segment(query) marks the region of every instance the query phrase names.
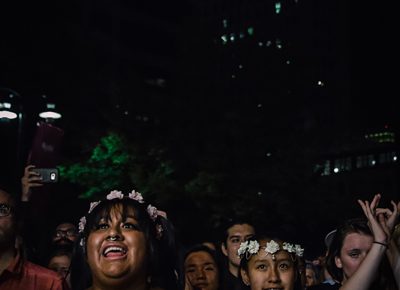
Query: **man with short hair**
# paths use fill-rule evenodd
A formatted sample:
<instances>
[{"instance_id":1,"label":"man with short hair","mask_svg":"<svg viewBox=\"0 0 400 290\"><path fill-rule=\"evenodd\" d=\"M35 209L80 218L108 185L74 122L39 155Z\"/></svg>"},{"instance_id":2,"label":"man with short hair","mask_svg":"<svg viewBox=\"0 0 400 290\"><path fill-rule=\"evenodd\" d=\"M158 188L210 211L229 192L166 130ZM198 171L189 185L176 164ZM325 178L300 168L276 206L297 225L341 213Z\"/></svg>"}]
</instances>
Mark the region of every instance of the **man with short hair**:
<instances>
[{"instance_id":1,"label":"man with short hair","mask_svg":"<svg viewBox=\"0 0 400 290\"><path fill-rule=\"evenodd\" d=\"M221 250L223 254L227 257L227 268L224 272L224 288L228 290L236 290L249 289L239 278L239 272L240 258L237 253L241 243L246 241L255 235L255 230L254 226L250 223L246 221L241 221L231 221L226 225L224 233L224 237L221 244Z\"/></svg>"},{"instance_id":2,"label":"man with short hair","mask_svg":"<svg viewBox=\"0 0 400 290\"><path fill-rule=\"evenodd\" d=\"M56 273L50 270L25 260L22 256L21 244L18 238L18 214L15 201L9 193L0 188L0 290L63 290L65 285L62 278Z\"/></svg>"}]
</instances>

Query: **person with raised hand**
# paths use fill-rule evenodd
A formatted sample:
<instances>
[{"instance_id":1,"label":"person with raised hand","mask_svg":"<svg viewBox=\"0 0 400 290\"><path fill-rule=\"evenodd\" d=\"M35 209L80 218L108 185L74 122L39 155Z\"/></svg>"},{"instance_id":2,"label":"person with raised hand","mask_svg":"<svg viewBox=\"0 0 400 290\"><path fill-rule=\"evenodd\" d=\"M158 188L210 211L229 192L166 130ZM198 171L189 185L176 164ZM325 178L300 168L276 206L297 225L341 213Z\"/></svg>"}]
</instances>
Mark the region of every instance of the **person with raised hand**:
<instances>
[{"instance_id":1,"label":"person with raised hand","mask_svg":"<svg viewBox=\"0 0 400 290\"><path fill-rule=\"evenodd\" d=\"M378 206L381 198L380 193L374 196L371 202L367 201L357 200L366 218L358 218L346 220L341 226L337 228L328 251L327 262L328 271L336 281L341 284L330 286L323 286L326 288L311 288L314 289L330 289L353 290L368 290L377 289L381 290L398 289L395 284L395 280L388 261L385 255L387 250L390 239L390 231L387 231L386 226L390 229L392 220L395 216L392 217L387 209L379 209ZM387 213L386 218L381 215ZM396 214L397 216L397 209L395 209Z\"/></svg>"}]
</instances>

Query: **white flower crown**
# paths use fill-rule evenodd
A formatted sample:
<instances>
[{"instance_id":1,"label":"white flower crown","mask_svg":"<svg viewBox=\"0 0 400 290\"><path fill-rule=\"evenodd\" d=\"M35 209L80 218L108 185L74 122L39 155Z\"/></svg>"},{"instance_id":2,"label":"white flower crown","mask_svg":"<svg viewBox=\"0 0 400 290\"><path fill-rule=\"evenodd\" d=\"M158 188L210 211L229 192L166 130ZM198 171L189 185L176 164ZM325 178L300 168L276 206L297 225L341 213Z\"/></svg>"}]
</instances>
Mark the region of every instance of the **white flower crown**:
<instances>
[{"instance_id":1,"label":"white flower crown","mask_svg":"<svg viewBox=\"0 0 400 290\"><path fill-rule=\"evenodd\" d=\"M137 192L134 190L128 194L128 199L132 199L142 204L145 202L143 197L141 193ZM152 220L154 222L159 214L158 213L158 209L150 204L147 207L147 212ZM123 199L124 195L121 191L113 190L106 197L107 200L119 199ZM80 218L79 227L79 233L83 233L86 225L86 217L84 216ZM90 203L90 207L88 211L88 215L89 214L101 203L101 200L93 202ZM162 232L163 230L161 225L156 225L156 230L157 238L161 238ZM84 242L82 238L80 242L81 246L83 246Z\"/></svg>"},{"instance_id":2,"label":"white flower crown","mask_svg":"<svg viewBox=\"0 0 400 290\"><path fill-rule=\"evenodd\" d=\"M271 254L274 259L275 257L275 253L280 250L284 250L290 253L295 253L296 256L301 257L303 256L304 250L301 246L297 244L293 244L286 242L282 242L282 249L276 241L272 240L266 243L265 247L262 247L267 254ZM246 241L241 243L239 248L237 252L239 257L249 259L253 255L257 254L259 252L260 246L259 242L255 240Z\"/></svg>"}]
</instances>

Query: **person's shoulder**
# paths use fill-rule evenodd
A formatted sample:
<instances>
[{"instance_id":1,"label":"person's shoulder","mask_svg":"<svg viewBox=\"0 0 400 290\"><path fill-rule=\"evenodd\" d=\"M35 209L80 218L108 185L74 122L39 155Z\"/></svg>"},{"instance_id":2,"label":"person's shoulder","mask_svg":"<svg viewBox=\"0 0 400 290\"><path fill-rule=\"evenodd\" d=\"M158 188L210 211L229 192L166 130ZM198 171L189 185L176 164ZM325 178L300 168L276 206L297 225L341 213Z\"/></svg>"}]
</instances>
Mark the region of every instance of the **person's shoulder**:
<instances>
[{"instance_id":1,"label":"person's shoulder","mask_svg":"<svg viewBox=\"0 0 400 290\"><path fill-rule=\"evenodd\" d=\"M54 271L34 263L25 260L24 265L24 270L26 274L30 276L34 276L38 278L49 280L59 281L62 282L62 278L59 274Z\"/></svg>"}]
</instances>

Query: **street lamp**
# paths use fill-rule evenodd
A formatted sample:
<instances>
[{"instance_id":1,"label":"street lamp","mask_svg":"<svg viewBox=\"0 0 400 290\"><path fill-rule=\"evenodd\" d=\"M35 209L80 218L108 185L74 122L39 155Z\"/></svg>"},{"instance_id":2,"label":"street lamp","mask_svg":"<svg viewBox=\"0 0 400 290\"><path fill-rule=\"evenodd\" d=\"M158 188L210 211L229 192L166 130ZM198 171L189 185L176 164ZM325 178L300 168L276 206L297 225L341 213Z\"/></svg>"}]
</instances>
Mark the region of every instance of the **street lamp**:
<instances>
[{"instance_id":1,"label":"street lamp","mask_svg":"<svg viewBox=\"0 0 400 290\"><path fill-rule=\"evenodd\" d=\"M24 144L23 139L22 130L25 122L26 114L23 106L22 99L18 93L13 90L8 88L0 87L0 121L5 122L12 122L12 120L18 118L17 148L17 172L22 164L22 145ZM44 109L40 110L39 117L44 118L46 123L52 123L56 119L61 118L61 114L56 111L56 107L54 102L49 102L44 94L42 97L44 100Z\"/></svg>"},{"instance_id":2,"label":"street lamp","mask_svg":"<svg viewBox=\"0 0 400 290\"><path fill-rule=\"evenodd\" d=\"M62 116L57 110L54 102L51 102L47 100L47 96L43 94L42 98L45 99L45 107L39 114L39 116L47 121L51 121L56 119L60 119Z\"/></svg>"},{"instance_id":3,"label":"street lamp","mask_svg":"<svg viewBox=\"0 0 400 290\"><path fill-rule=\"evenodd\" d=\"M19 98L19 94L12 90L7 88L0 88L0 119L3 120L11 120L17 118L19 109L17 105L16 104L16 99Z\"/></svg>"}]
</instances>

